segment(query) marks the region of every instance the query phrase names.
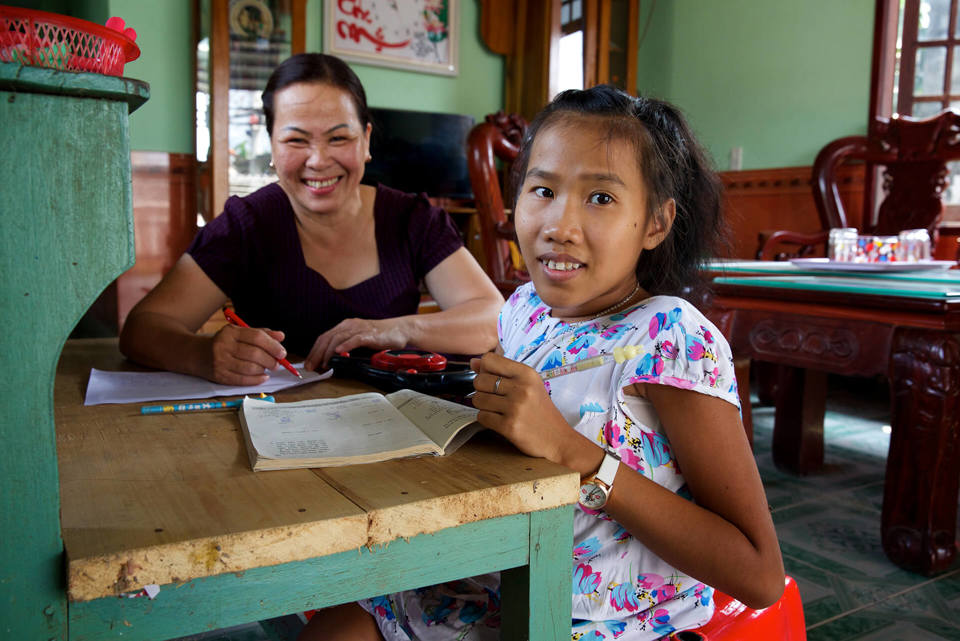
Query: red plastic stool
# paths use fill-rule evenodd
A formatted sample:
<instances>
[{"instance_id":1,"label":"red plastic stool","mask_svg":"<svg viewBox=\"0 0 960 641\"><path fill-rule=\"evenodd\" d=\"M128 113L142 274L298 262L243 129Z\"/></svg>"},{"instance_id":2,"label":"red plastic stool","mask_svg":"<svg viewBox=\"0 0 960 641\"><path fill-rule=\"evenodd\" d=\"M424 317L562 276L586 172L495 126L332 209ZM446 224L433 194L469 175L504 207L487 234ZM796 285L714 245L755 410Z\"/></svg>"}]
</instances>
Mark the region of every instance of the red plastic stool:
<instances>
[{"instance_id":1,"label":"red plastic stool","mask_svg":"<svg viewBox=\"0 0 960 641\"><path fill-rule=\"evenodd\" d=\"M785 580L785 590L780 599L770 607L758 610L750 608L728 595L718 591L714 592L715 613L709 622L699 628L674 633L667 638L677 641L732 641L749 640L766 641L770 640L803 641L807 638L800 594L795 582L791 577L787 576Z\"/></svg>"}]
</instances>

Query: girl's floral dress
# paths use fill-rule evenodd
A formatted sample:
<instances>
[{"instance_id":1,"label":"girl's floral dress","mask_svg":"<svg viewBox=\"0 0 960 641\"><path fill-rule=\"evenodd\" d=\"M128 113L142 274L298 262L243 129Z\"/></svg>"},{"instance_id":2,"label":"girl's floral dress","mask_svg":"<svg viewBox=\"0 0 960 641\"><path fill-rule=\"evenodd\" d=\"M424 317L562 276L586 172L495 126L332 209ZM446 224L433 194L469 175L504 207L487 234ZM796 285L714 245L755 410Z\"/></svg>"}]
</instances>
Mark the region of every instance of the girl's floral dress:
<instances>
[{"instance_id":1,"label":"girl's floral dress","mask_svg":"<svg viewBox=\"0 0 960 641\"><path fill-rule=\"evenodd\" d=\"M730 348L714 326L694 307L680 297L654 296L623 312L574 324L553 318L530 283L519 288L504 305L499 322L500 344L506 356L542 371L602 354L626 354L629 359L549 379L545 383L553 401L571 426L583 435L620 456L622 462L667 489L690 499L682 476L652 404L643 398L623 394L623 388L635 383L663 384L717 397L740 407ZM571 640L618 639L625 641L651 640L706 623L713 614L712 588L675 569L646 548L603 512L593 512L578 505L575 510L572 587L573 609ZM360 604L374 615L386 640L499 639L499 601L498 576L493 574L366 600ZM703 439L710 439L710 424L704 424ZM670 514L653 514L649 517L670 519Z\"/></svg>"}]
</instances>

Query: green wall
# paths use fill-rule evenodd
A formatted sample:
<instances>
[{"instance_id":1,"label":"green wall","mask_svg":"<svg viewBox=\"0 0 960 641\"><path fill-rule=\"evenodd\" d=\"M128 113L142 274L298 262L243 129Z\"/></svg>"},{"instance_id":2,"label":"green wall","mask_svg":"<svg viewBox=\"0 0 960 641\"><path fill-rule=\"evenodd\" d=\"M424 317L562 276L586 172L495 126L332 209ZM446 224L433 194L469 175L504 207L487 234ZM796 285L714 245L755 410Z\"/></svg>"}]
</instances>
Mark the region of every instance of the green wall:
<instances>
[{"instance_id":1,"label":"green wall","mask_svg":"<svg viewBox=\"0 0 960 641\"><path fill-rule=\"evenodd\" d=\"M15 0L14 4L63 13L102 23L112 15L121 17L137 31L142 56L125 67L125 75L149 82L151 89L151 99L130 117L131 145L132 149L184 153L191 153L194 148L194 81L192 76L193 60L193 21L191 0ZM451 77L388 69L358 64L353 66L366 89L370 106L469 114L478 119L502 107L503 58L484 49L479 36L478 0L461 0L459 74ZM307 51L322 51L322 0L307 0Z\"/></svg>"},{"instance_id":2,"label":"green wall","mask_svg":"<svg viewBox=\"0 0 960 641\"><path fill-rule=\"evenodd\" d=\"M130 117L131 149L140 150L192 153L194 149L194 80L192 76L192 9L190 0L0 0L8 4L64 14L102 24L111 16L120 17L137 32L137 43L141 51L140 58L125 65L124 75L150 83L150 99Z\"/></svg>"},{"instance_id":3,"label":"green wall","mask_svg":"<svg viewBox=\"0 0 960 641\"><path fill-rule=\"evenodd\" d=\"M651 22L639 50L639 90L677 103L686 113L720 169L727 169L731 147L741 146L743 169L811 165L818 150L831 139L866 131L874 0L664 0L642 3L639 29L643 30L649 5L654 6ZM151 84L151 100L131 116L132 148L187 153L193 150L192 14L190 0L5 0L9 3L67 13L102 22L111 14L122 17L138 31L142 57L127 66L126 74ZM366 88L371 106L470 114L479 119L503 106L503 58L484 49L478 34L478 0L461 0L459 76L451 77L394 70L358 64L354 66ZM307 0L307 50L322 51L322 0Z\"/></svg>"},{"instance_id":4,"label":"green wall","mask_svg":"<svg viewBox=\"0 0 960 641\"><path fill-rule=\"evenodd\" d=\"M151 90L150 100L130 116L131 148L135 150L162 151L180 153L194 153L195 125L194 121L195 81L193 74L193 22L191 2L187 0L144 1L140 0L109 0L109 15L122 17L138 33L137 42L141 50L141 57L125 66L125 75L149 82Z\"/></svg>"},{"instance_id":5,"label":"green wall","mask_svg":"<svg viewBox=\"0 0 960 641\"><path fill-rule=\"evenodd\" d=\"M728 169L731 147L742 146L742 169L810 165L821 146L836 137L865 133L868 115L874 0L662 0L656 3L651 23L639 52L638 90L674 102L685 111L700 138L714 156L718 170ZM641 30L646 17L646 5L641 12Z\"/></svg>"},{"instance_id":6,"label":"green wall","mask_svg":"<svg viewBox=\"0 0 960 641\"><path fill-rule=\"evenodd\" d=\"M485 115L503 108L503 56L489 52L482 43L479 33L479 0L460 0L459 51L459 74L453 77L397 70L352 63L351 65L363 83L371 106L473 115L479 122ZM308 0L307 51L322 51L322 0Z\"/></svg>"}]
</instances>

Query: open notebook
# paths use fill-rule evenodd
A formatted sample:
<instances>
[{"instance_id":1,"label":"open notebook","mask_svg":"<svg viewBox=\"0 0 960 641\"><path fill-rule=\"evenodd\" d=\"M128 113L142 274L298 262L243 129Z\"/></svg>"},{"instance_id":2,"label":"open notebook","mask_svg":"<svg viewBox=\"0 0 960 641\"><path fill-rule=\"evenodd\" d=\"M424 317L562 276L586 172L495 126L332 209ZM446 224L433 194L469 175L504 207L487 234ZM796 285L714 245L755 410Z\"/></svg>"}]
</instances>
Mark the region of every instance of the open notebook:
<instances>
[{"instance_id":1,"label":"open notebook","mask_svg":"<svg viewBox=\"0 0 960 641\"><path fill-rule=\"evenodd\" d=\"M446 455L454 451L482 428L476 421L477 410L449 401L403 388L390 394L364 393L335 398L285 403L272 403L246 398L240 412L240 421L252 468L256 471L264 470L335 466L374 462L422 454Z\"/></svg>"}]
</instances>

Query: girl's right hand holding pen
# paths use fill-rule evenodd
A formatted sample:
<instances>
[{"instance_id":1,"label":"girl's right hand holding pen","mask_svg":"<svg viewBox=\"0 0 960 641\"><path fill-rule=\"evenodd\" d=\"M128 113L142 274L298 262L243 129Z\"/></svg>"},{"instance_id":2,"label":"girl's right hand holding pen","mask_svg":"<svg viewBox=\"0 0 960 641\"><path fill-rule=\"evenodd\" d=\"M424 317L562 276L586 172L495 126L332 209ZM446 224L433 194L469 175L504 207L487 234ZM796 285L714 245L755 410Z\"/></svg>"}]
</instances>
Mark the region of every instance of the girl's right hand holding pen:
<instances>
[{"instance_id":1,"label":"girl's right hand holding pen","mask_svg":"<svg viewBox=\"0 0 960 641\"><path fill-rule=\"evenodd\" d=\"M264 371L276 369L279 365L279 361L286 356L286 351L281 342L284 338L284 332L267 329L243 327L227 324L217 332L212 341L210 362L212 369L209 379L219 383L231 385L257 385L269 380L269 375Z\"/></svg>"},{"instance_id":2,"label":"girl's right hand holding pen","mask_svg":"<svg viewBox=\"0 0 960 641\"><path fill-rule=\"evenodd\" d=\"M477 419L480 424L501 434L527 455L544 458L566 466L586 476L596 471L604 456L603 450L573 429L569 425L552 401L539 374L528 366L495 353L488 353L479 358L471 359L471 368L478 373L473 383L476 393L472 398L473 406L479 410Z\"/></svg>"}]
</instances>

